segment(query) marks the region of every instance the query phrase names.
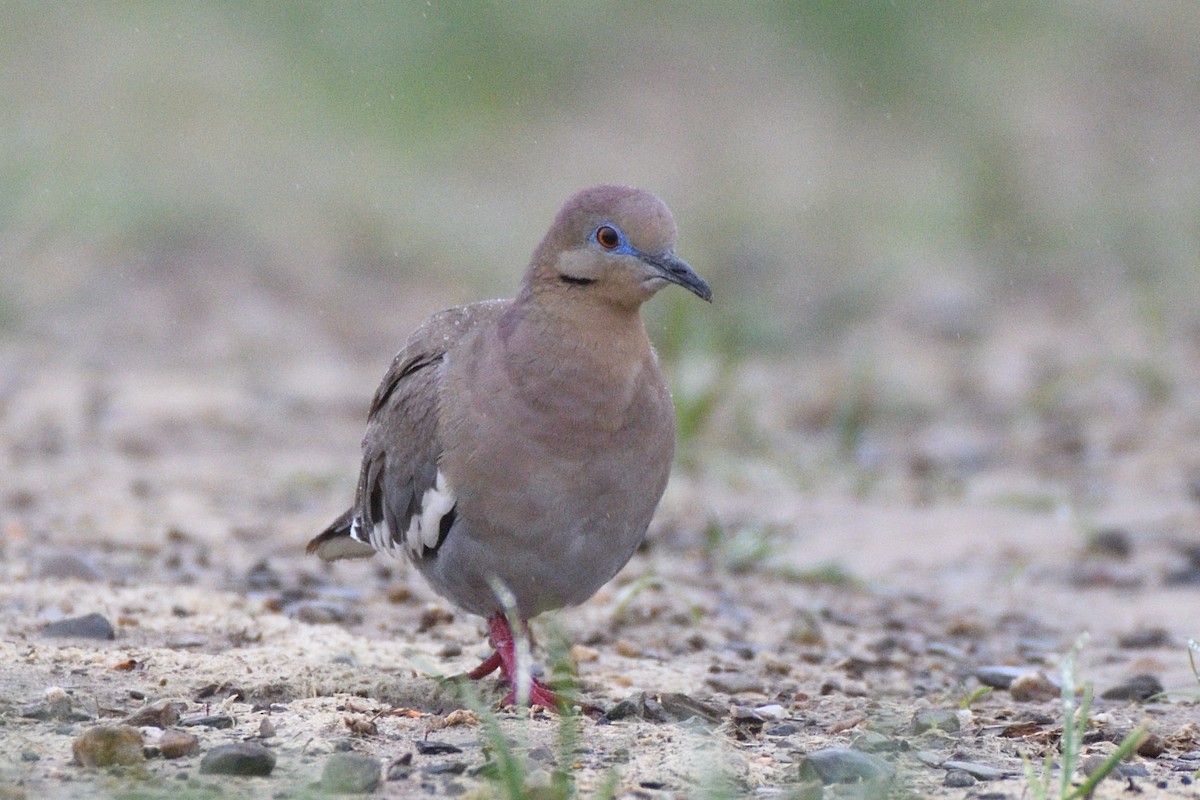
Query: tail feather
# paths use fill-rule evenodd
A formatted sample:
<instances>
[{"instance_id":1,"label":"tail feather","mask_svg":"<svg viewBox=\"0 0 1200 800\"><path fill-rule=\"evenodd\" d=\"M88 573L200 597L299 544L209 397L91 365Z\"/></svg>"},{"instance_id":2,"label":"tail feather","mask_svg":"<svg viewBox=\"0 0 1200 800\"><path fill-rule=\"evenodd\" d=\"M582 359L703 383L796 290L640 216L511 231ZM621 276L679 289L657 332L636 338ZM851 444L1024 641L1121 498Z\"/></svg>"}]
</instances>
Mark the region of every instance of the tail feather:
<instances>
[{"instance_id":1,"label":"tail feather","mask_svg":"<svg viewBox=\"0 0 1200 800\"><path fill-rule=\"evenodd\" d=\"M351 532L354 513L354 509L348 509L329 525L325 530L310 541L306 548L306 554L315 555L326 561L330 561L351 558L366 558L374 555L376 551L371 545L360 542L351 537Z\"/></svg>"}]
</instances>

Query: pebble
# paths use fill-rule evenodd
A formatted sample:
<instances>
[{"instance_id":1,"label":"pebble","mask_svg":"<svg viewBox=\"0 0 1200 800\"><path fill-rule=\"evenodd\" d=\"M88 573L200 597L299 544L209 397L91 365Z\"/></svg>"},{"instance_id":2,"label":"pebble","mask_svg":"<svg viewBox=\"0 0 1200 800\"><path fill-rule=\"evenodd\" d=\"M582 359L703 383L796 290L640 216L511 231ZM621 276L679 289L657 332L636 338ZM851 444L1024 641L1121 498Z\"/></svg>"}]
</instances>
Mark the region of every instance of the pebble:
<instances>
[{"instance_id":1,"label":"pebble","mask_svg":"<svg viewBox=\"0 0 1200 800\"><path fill-rule=\"evenodd\" d=\"M466 771L467 767L466 762L457 761L430 765L421 769L425 775L461 775Z\"/></svg>"},{"instance_id":2,"label":"pebble","mask_svg":"<svg viewBox=\"0 0 1200 800\"><path fill-rule=\"evenodd\" d=\"M440 755L455 754L463 752L460 748L451 744L432 740L417 740L414 744L419 755Z\"/></svg>"},{"instance_id":3,"label":"pebble","mask_svg":"<svg viewBox=\"0 0 1200 800\"><path fill-rule=\"evenodd\" d=\"M951 769L946 774L943 783L945 786L953 788L963 788L972 786L977 782L976 778L966 771L955 769Z\"/></svg>"},{"instance_id":4,"label":"pebble","mask_svg":"<svg viewBox=\"0 0 1200 800\"><path fill-rule=\"evenodd\" d=\"M1172 638L1170 632L1160 626L1128 633L1118 637L1118 646L1125 649L1147 649L1171 646Z\"/></svg>"},{"instance_id":5,"label":"pebble","mask_svg":"<svg viewBox=\"0 0 1200 800\"><path fill-rule=\"evenodd\" d=\"M1103 692L1101 698L1107 700L1131 700L1137 702L1144 702L1156 695L1163 693L1164 688L1159 679L1151 674L1144 673L1135 675L1122 683Z\"/></svg>"},{"instance_id":6,"label":"pebble","mask_svg":"<svg viewBox=\"0 0 1200 800\"><path fill-rule=\"evenodd\" d=\"M73 552L68 551L49 555L41 560L37 570L38 577L46 579L73 579L85 581L98 581L103 577L100 571L92 562Z\"/></svg>"},{"instance_id":7,"label":"pebble","mask_svg":"<svg viewBox=\"0 0 1200 800\"><path fill-rule=\"evenodd\" d=\"M41 635L49 637L67 637L104 640L111 640L115 638L115 630L109 621L102 615L98 613L92 613L83 616L65 619L50 623L42 628Z\"/></svg>"},{"instance_id":8,"label":"pebble","mask_svg":"<svg viewBox=\"0 0 1200 800\"><path fill-rule=\"evenodd\" d=\"M179 706L167 700L161 701L145 706L124 719L122 723L135 727L144 727L167 728L177 723L179 719Z\"/></svg>"},{"instance_id":9,"label":"pebble","mask_svg":"<svg viewBox=\"0 0 1200 800\"><path fill-rule=\"evenodd\" d=\"M911 730L915 733L920 733L934 729L945 732L957 732L961 726L957 711L953 709L934 708L920 710L915 715L911 723Z\"/></svg>"},{"instance_id":10,"label":"pebble","mask_svg":"<svg viewBox=\"0 0 1200 800\"><path fill-rule=\"evenodd\" d=\"M362 620L362 615L347 604L323 600L303 600L287 606L286 612L290 617L307 624L359 624Z\"/></svg>"},{"instance_id":11,"label":"pebble","mask_svg":"<svg viewBox=\"0 0 1200 800\"><path fill-rule=\"evenodd\" d=\"M909 749L908 743L902 739L894 739L877 731L867 730L855 738L851 745L854 749L871 753L884 752L903 751Z\"/></svg>"},{"instance_id":12,"label":"pebble","mask_svg":"<svg viewBox=\"0 0 1200 800\"><path fill-rule=\"evenodd\" d=\"M1127 559L1131 556L1133 548L1131 534L1122 528L1105 528L1097 531L1089 537L1084 549L1087 555L1120 559Z\"/></svg>"},{"instance_id":13,"label":"pebble","mask_svg":"<svg viewBox=\"0 0 1200 800\"><path fill-rule=\"evenodd\" d=\"M218 746L207 752L200 762L199 770L200 774L217 774L241 776L269 776L276 763L276 755L261 744L244 742Z\"/></svg>"},{"instance_id":14,"label":"pebble","mask_svg":"<svg viewBox=\"0 0 1200 800\"><path fill-rule=\"evenodd\" d=\"M173 729L168 729L163 731L158 743L159 751L164 758L173 759L193 755L199 751L200 743L198 737L190 733Z\"/></svg>"},{"instance_id":15,"label":"pebble","mask_svg":"<svg viewBox=\"0 0 1200 800\"><path fill-rule=\"evenodd\" d=\"M1030 671L1027 667L1000 665L984 665L976 668L974 675L981 684L995 689L1008 690L1016 679Z\"/></svg>"},{"instance_id":16,"label":"pebble","mask_svg":"<svg viewBox=\"0 0 1200 800\"><path fill-rule=\"evenodd\" d=\"M894 767L879 757L871 754L847 748L828 748L808 753L799 764L799 775L802 780L818 777L824 784L855 782L861 780L891 779L895 772Z\"/></svg>"},{"instance_id":17,"label":"pebble","mask_svg":"<svg viewBox=\"0 0 1200 800\"><path fill-rule=\"evenodd\" d=\"M1034 702L1056 698L1061 695L1061 688L1048 679L1041 671L1026 672L1011 683L1009 687L1010 694L1014 700L1021 702Z\"/></svg>"},{"instance_id":18,"label":"pebble","mask_svg":"<svg viewBox=\"0 0 1200 800\"><path fill-rule=\"evenodd\" d=\"M129 725L91 727L72 742L72 750L76 763L86 767L104 767L112 765L136 765L144 762L143 741L140 732Z\"/></svg>"},{"instance_id":19,"label":"pebble","mask_svg":"<svg viewBox=\"0 0 1200 800\"><path fill-rule=\"evenodd\" d=\"M761 679L746 673L720 673L706 677L706 682L717 691L732 695L763 691L763 683Z\"/></svg>"},{"instance_id":20,"label":"pebble","mask_svg":"<svg viewBox=\"0 0 1200 800\"><path fill-rule=\"evenodd\" d=\"M1137 754L1147 758L1157 758L1163 754L1167 748L1167 743L1162 737L1154 733L1147 733L1137 749Z\"/></svg>"},{"instance_id":21,"label":"pebble","mask_svg":"<svg viewBox=\"0 0 1200 800\"><path fill-rule=\"evenodd\" d=\"M798 732L798 727L790 723L785 723L766 729L764 732L766 736L780 737L792 735Z\"/></svg>"},{"instance_id":22,"label":"pebble","mask_svg":"<svg viewBox=\"0 0 1200 800\"><path fill-rule=\"evenodd\" d=\"M227 714L218 714L216 715L205 715L183 718L179 722L180 725L186 727L205 727L217 729L228 729L233 727L235 722L233 717Z\"/></svg>"},{"instance_id":23,"label":"pebble","mask_svg":"<svg viewBox=\"0 0 1200 800\"><path fill-rule=\"evenodd\" d=\"M997 768L973 762L957 760L948 760L941 764L942 768L963 772L968 774L977 780L984 781L1000 780L1010 774Z\"/></svg>"},{"instance_id":24,"label":"pebble","mask_svg":"<svg viewBox=\"0 0 1200 800\"><path fill-rule=\"evenodd\" d=\"M367 794L373 792L382 783L381 762L373 757L359 753L335 753L325 761L320 782L321 789L331 794Z\"/></svg>"}]
</instances>

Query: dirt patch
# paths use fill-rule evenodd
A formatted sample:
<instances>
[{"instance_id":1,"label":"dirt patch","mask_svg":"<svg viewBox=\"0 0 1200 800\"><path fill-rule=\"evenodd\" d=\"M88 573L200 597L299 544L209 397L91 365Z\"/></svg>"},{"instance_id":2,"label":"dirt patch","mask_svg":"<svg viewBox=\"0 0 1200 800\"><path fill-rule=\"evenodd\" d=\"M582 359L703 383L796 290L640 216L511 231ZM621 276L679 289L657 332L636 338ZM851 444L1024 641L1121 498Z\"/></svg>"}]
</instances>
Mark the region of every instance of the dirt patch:
<instances>
[{"instance_id":1,"label":"dirt patch","mask_svg":"<svg viewBox=\"0 0 1200 800\"><path fill-rule=\"evenodd\" d=\"M844 349L817 358L746 362L735 367L713 411L687 443L648 544L614 582L588 603L541 623L541 639L571 643L584 697L620 714L600 722L582 719L568 766L556 717L499 712L501 729L519 745L535 783L565 766L585 796L614 781L620 798L693 797L723 788L734 795L815 797L811 753L840 747L872 755L891 770L883 783L829 783L823 796L1027 797L1023 761L1054 751L1064 720L1053 685L1072 646L1087 633L1075 673L1102 693L1149 674L1167 691L1149 702L1096 699L1085 739L1086 756L1104 755L1144 721L1157 742L1101 787L1098 796L1189 797L1200 758L1195 704L1198 686L1187 657L1200 581L1200 348L1193 332L1114 346L1108 330L1139 326L1110 309L1065 317L1032 300L990 316L965 340L913 323L902 310L871 323ZM313 793L332 755L350 750L379 759L382 797L424 797L484 792L493 752L480 725L437 677L463 673L484 656L483 626L434 596L414 572L394 560L324 567L302 556L303 543L351 498L363 410L389 354L364 352L361 331L304 322L310 309L279 288L234 284L225 273L209 287L148 284L131 301L116 295L11 337L0 358L0 442L5 460L0 608L0 797L185 796L292 797ZM159 756L160 729L142 724L145 763L104 768L77 766L72 748L83 732L165 703L177 715L167 727L195 734L200 749L172 760ZM270 777L237 777L201 770L204 754L236 741L264 744L276 757ZM113 626L112 639L50 638L46 624L95 613ZM185 306L181 332L146 339L139 322ZM1022 691L980 687L1023 676ZM862 377L863 341L874 371ZM235 310L218 299L233 289Z\"/></svg>"}]
</instances>

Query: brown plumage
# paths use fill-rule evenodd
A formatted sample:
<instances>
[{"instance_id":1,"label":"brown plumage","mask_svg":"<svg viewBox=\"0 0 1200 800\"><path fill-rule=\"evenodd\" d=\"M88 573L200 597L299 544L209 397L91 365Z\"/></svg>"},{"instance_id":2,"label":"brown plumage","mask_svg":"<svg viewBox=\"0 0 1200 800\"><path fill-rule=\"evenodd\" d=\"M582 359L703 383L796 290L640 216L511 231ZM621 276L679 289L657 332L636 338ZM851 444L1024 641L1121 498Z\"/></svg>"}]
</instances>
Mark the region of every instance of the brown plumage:
<instances>
[{"instance_id":1,"label":"brown plumage","mask_svg":"<svg viewBox=\"0 0 1200 800\"><path fill-rule=\"evenodd\" d=\"M372 402L363 444L363 465L354 506L309 543L308 552L330 559L371 555L378 549L406 555L438 592L469 612L488 617L494 654L471 675L477 678L499 667L510 684L516 679L512 637L496 585L507 588L522 622L544 611L585 601L626 563L642 539L666 484L674 448L674 415L669 393L639 314L641 303L672 282L710 301L710 287L674 254L677 228L666 206L650 193L626 187L601 186L582 191L567 201L534 254L515 299L471 304L438 313L417 329L392 363ZM552 706L558 698L535 679L531 687L531 702Z\"/></svg>"}]
</instances>

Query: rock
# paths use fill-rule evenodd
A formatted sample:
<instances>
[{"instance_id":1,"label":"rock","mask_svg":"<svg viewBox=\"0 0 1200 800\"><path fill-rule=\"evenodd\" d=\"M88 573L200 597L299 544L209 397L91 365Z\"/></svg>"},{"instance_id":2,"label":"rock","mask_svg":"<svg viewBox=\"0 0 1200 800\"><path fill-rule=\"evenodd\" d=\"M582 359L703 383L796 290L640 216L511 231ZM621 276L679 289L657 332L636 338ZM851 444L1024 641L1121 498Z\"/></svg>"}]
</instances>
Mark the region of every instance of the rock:
<instances>
[{"instance_id":1,"label":"rock","mask_svg":"<svg viewBox=\"0 0 1200 800\"><path fill-rule=\"evenodd\" d=\"M73 579L85 581L98 581L103 577L99 569L91 562L85 559L80 555L70 550L49 555L42 559L38 566L37 573L40 578L49 579Z\"/></svg>"},{"instance_id":2,"label":"rock","mask_svg":"<svg viewBox=\"0 0 1200 800\"><path fill-rule=\"evenodd\" d=\"M814 777L819 778L823 784L844 783L875 780L889 780L895 773L894 767L879 757L871 754L847 748L827 748L809 753L801 761L799 767L799 775L802 780L810 780Z\"/></svg>"},{"instance_id":3,"label":"rock","mask_svg":"<svg viewBox=\"0 0 1200 800\"><path fill-rule=\"evenodd\" d=\"M86 767L104 767L112 765L136 765L144 762L143 741L141 734L134 728L125 725L93 727L85 731L72 742L72 749L75 762Z\"/></svg>"},{"instance_id":4,"label":"rock","mask_svg":"<svg viewBox=\"0 0 1200 800\"><path fill-rule=\"evenodd\" d=\"M234 718L228 714L218 714L214 715L205 715L183 718L179 721L179 725L186 727L207 727L217 729L228 729L234 726Z\"/></svg>"},{"instance_id":5,"label":"rock","mask_svg":"<svg viewBox=\"0 0 1200 800\"><path fill-rule=\"evenodd\" d=\"M1023 667L1000 665L984 665L976 668L974 675L980 683L991 688L1005 690L1009 689L1016 679L1029 672L1029 668Z\"/></svg>"},{"instance_id":6,"label":"rock","mask_svg":"<svg viewBox=\"0 0 1200 800\"><path fill-rule=\"evenodd\" d=\"M902 739L894 739L877 731L866 730L854 739L851 745L854 749L870 753L903 751L909 749L908 743Z\"/></svg>"},{"instance_id":7,"label":"rock","mask_svg":"<svg viewBox=\"0 0 1200 800\"><path fill-rule=\"evenodd\" d=\"M217 774L241 776L267 776L273 771L276 761L276 755L261 744L246 742L217 746L205 754L200 763L199 770L200 774Z\"/></svg>"},{"instance_id":8,"label":"rock","mask_svg":"<svg viewBox=\"0 0 1200 800\"><path fill-rule=\"evenodd\" d=\"M1085 554L1095 557L1103 557L1119 559L1127 559L1131 556L1133 547L1132 538L1127 530L1119 528L1104 528L1095 532L1089 537L1085 547Z\"/></svg>"},{"instance_id":9,"label":"rock","mask_svg":"<svg viewBox=\"0 0 1200 800\"><path fill-rule=\"evenodd\" d=\"M959 771L968 774L977 780L984 781L1000 780L1010 774L998 768L972 762L957 760L949 760L942 763L942 767L949 770Z\"/></svg>"},{"instance_id":10,"label":"rock","mask_svg":"<svg viewBox=\"0 0 1200 800\"><path fill-rule=\"evenodd\" d=\"M1128 633L1118 637L1118 646L1127 649L1147 649L1171 646L1172 637L1169 631L1161 627L1154 627Z\"/></svg>"},{"instance_id":11,"label":"rock","mask_svg":"<svg viewBox=\"0 0 1200 800\"><path fill-rule=\"evenodd\" d=\"M1163 754L1167 748L1167 744L1163 737L1153 733L1147 733L1138 747L1137 750L1138 755L1148 758L1157 758Z\"/></svg>"},{"instance_id":12,"label":"rock","mask_svg":"<svg viewBox=\"0 0 1200 800\"><path fill-rule=\"evenodd\" d=\"M264 717L260 722L258 734L259 738L266 739L273 738L276 734L276 728L272 721L268 718Z\"/></svg>"},{"instance_id":13,"label":"rock","mask_svg":"<svg viewBox=\"0 0 1200 800\"><path fill-rule=\"evenodd\" d=\"M787 711L779 704L769 704L760 706L754 709L762 719L772 721L781 721L787 717Z\"/></svg>"},{"instance_id":14,"label":"rock","mask_svg":"<svg viewBox=\"0 0 1200 800\"><path fill-rule=\"evenodd\" d=\"M717 691L733 695L763 691L763 682L761 678L745 673L718 673L707 677L706 682Z\"/></svg>"},{"instance_id":15,"label":"rock","mask_svg":"<svg viewBox=\"0 0 1200 800\"><path fill-rule=\"evenodd\" d=\"M98 613L92 613L83 616L65 619L50 623L42 628L41 635L49 637L66 637L105 640L115 639L115 630L109 621L102 615Z\"/></svg>"},{"instance_id":16,"label":"rock","mask_svg":"<svg viewBox=\"0 0 1200 800\"><path fill-rule=\"evenodd\" d=\"M245 578L246 588L250 591L258 591L265 592L282 588L282 582L279 575L270 565L267 559L262 559L255 563L248 571Z\"/></svg>"},{"instance_id":17,"label":"rock","mask_svg":"<svg viewBox=\"0 0 1200 800\"><path fill-rule=\"evenodd\" d=\"M799 730L796 725L789 723L784 723L765 729L764 734L768 736L779 737L787 736L795 734Z\"/></svg>"},{"instance_id":18,"label":"rock","mask_svg":"<svg viewBox=\"0 0 1200 800\"><path fill-rule=\"evenodd\" d=\"M970 774L962 770L952 769L947 772L942 785L953 788L963 788L972 786L978 781Z\"/></svg>"},{"instance_id":19,"label":"rock","mask_svg":"<svg viewBox=\"0 0 1200 800\"><path fill-rule=\"evenodd\" d=\"M166 700L162 701L145 706L124 719L123 724L135 727L143 727L168 728L179 721L179 705Z\"/></svg>"},{"instance_id":20,"label":"rock","mask_svg":"<svg viewBox=\"0 0 1200 800\"><path fill-rule=\"evenodd\" d=\"M359 624L362 620L361 613L344 603L321 600L303 600L290 605L285 609L287 614L299 621L308 624Z\"/></svg>"},{"instance_id":21,"label":"rock","mask_svg":"<svg viewBox=\"0 0 1200 800\"><path fill-rule=\"evenodd\" d=\"M935 729L945 732L957 732L961 726L959 718L956 711L952 709L933 708L920 710L915 714L910 727L913 733L920 733Z\"/></svg>"},{"instance_id":22,"label":"rock","mask_svg":"<svg viewBox=\"0 0 1200 800\"><path fill-rule=\"evenodd\" d=\"M1011 683L1009 690L1013 700L1021 702L1036 702L1056 698L1061 695L1061 688L1052 682L1040 671L1026 672Z\"/></svg>"},{"instance_id":23,"label":"rock","mask_svg":"<svg viewBox=\"0 0 1200 800\"><path fill-rule=\"evenodd\" d=\"M1131 700L1137 702L1144 702L1155 696L1164 693L1164 688L1158 678L1151 674L1144 673L1135 675L1122 683L1103 692L1101 698L1107 700Z\"/></svg>"},{"instance_id":24,"label":"rock","mask_svg":"<svg viewBox=\"0 0 1200 800\"><path fill-rule=\"evenodd\" d=\"M331 794L365 794L373 792L382 783L382 766L380 761L372 757L358 753L335 753L325 761L320 782L321 789Z\"/></svg>"},{"instance_id":25,"label":"rock","mask_svg":"<svg viewBox=\"0 0 1200 800\"><path fill-rule=\"evenodd\" d=\"M463 752L460 748L451 744L432 740L417 740L414 744L419 755L440 755L455 754Z\"/></svg>"},{"instance_id":26,"label":"rock","mask_svg":"<svg viewBox=\"0 0 1200 800\"><path fill-rule=\"evenodd\" d=\"M636 718L654 722L683 721L693 718L697 718L709 723L716 723L724 719L725 713L723 709L680 693L665 693L653 696L644 692L621 701L614 706L600 719L604 722L611 722L627 718Z\"/></svg>"},{"instance_id":27,"label":"rock","mask_svg":"<svg viewBox=\"0 0 1200 800\"><path fill-rule=\"evenodd\" d=\"M18 716L25 718L46 721L73 722L92 721L92 715L74 709L71 696L61 687L48 687L45 692L43 699L20 707L17 711Z\"/></svg>"},{"instance_id":28,"label":"rock","mask_svg":"<svg viewBox=\"0 0 1200 800\"><path fill-rule=\"evenodd\" d=\"M158 743L159 750L163 758L172 759L193 755L199 751L199 739L193 734L173 729L168 729L163 731Z\"/></svg>"}]
</instances>

